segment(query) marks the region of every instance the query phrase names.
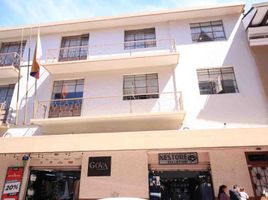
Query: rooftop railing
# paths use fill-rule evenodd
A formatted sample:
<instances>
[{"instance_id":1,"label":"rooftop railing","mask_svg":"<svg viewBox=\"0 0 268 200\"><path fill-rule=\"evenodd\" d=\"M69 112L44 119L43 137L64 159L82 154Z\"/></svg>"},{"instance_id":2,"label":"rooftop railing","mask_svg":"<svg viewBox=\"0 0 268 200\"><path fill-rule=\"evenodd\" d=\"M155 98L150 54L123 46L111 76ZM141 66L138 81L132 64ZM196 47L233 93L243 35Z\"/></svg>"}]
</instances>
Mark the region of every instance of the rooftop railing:
<instances>
[{"instance_id":1,"label":"rooftop railing","mask_svg":"<svg viewBox=\"0 0 268 200\"><path fill-rule=\"evenodd\" d=\"M183 111L182 96L181 92L168 92L166 93L160 93L144 94L134 95L112 96L103 96L83 98L52 99L47 101L39 101L36 109L35 118L38 119L49 118L72 117L79 116L83 117L88 116L122 115L127 114L149 113L172 112Z\"/></svg>"},{"instance_id":2,"label":"rooftop railing","mask_svg":"<svg viewBox=\"0 0 268 200\"><path fill-rule=\"evenodd\" d=\"M92 44L81 46L67 47L56 49L47 49L45 63L49 64L50 63L64 62L71 61L84 60L97 59L101 59L107 57L126 56L141 55L148 54L152 54L156 52L176 52L176 47L175 40L171 39L161 39L163 40L149 39L151 40L146 40L130 41L121 43L99 44L98 45Z\"/></svg>"}]
</instances>

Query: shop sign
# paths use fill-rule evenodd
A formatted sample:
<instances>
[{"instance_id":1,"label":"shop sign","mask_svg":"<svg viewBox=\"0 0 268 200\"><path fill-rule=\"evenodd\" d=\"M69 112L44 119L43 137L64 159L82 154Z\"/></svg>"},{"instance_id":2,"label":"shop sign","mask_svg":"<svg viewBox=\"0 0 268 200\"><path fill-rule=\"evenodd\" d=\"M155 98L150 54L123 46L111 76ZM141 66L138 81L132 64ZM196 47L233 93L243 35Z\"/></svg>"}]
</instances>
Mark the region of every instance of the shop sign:
<instances>
[{"instance_id":1,"label":"shop sign","mask_svg":"<svg viewBox=\"0 0 268 200\"><path fill-rule=\"evenodd\" d=\"M88 168L88 176L111 176L111 157L89 157Z\"/></svg>"},{"instance_id":2,"label":"shop sign","mask_svg":"<svg viewBox=\"0 0 268 200\"><path fill-rule=\"evenodd\" d=\"M171 165L188 164L198 164L198 153L194 152L190 152L192 153L160 153L159 156L159 164L162 165Z\"/></svg>"},{"instance_id":3,"label":"shop sign","mask_svg":"<svg viewBox=\"0 0 268 200\"><path fill-rule=\"evenodd\" d=\"M21 183L22 181L24 168L22 167L9 167L7 171L4 187L3 189L2 200L17 200L19 199L19 195Z\"/></svg>"}]
</instances>

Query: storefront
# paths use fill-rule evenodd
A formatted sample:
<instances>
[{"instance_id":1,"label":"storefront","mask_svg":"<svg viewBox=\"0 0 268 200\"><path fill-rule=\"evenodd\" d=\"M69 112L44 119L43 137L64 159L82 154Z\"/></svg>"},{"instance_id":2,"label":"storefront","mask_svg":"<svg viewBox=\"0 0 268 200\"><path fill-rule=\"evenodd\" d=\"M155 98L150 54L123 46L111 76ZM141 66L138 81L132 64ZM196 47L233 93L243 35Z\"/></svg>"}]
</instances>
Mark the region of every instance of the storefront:
<instances>
[{"instance_id":1,"label":"storefront","mask_svg":"<svg viewBox=\"0 0 268 200\"><path fill-rule=\"evenodd\" d=\"M252 184L254 192L255 198L260 198L262 194L267 193L268 195L268 152L246 152L246 155L249 172L251 179Z\"/></svg>"},{"instance_id":2,"label":"storefront","mask_svg":"<svg viewBox=\"0 0 268 200\"><path fill-rule=\"evenodd\" d=\"M34 199L42 200L48 200L46 199L55 200L78 200L79 198L80 171L76 171L53 169L33 169L30 173L26 195L25 200L36 200Z\"/></svg>"},{"instance_id":3,"label":"storefront","mask_svg":"<svg viewBox=\"0 0 268 200\"><path fill-rule=\"evenodd\" d=\"M235 184L242 186L253 200L259 200L259 196L267 186L268 151L267 142L258 139L258 132L251 132L245 133L245 129L242 134L254 135L254 137L245 137L245 142L248 146L238 147L237 139L241 138L240 134L236 135L236 131L228 130L231 132L217 133L199 132L193 135L189 132L181 134L168 132L164 133L143 133L147 136L137 133L82 135L59 136L5 139L9 142L4 144L0 142L2 153L0 153L0 191L2 200L6 188L11 189L11 185L15 189L6 192L7 199L16 194L15 200L35 199L42 200L41 198L74 199L78 196L79 200L94 200L109 197L135 197L147 199L168 199L203 200L204 193L206 200L217 196L219 185L227 185L229 189ZM131 138L131 147L124 142ZM29 152L27 153L12 153L16 150L18 152ZM233 138L224 136L229 133ZM264 142L262 146L257 146L260 142ZM263 131L263 135L267 135L267 131ZM214 138L218 134L218 141ZM215 147L216 144L223 147ZM201 143L204 147L199 147ZM43 197L45 192L47 196ZM112 139L115 143L111 143ZM27 159L23 159L26 155Z\"/></svg>"},{"instance_id":4,"label":"storefront","mask_svg":"<svg viewBox=\"0 0 268 200\"><path fill-rule=\"evenodd\" d=\"M149 195L151 200L163 199L176 200L214 200L214 194L210 170L210 166L208 153L204 152L171 152L163 152L159 153L155 152L149 152Z\"/></svg>"}]
</instances>

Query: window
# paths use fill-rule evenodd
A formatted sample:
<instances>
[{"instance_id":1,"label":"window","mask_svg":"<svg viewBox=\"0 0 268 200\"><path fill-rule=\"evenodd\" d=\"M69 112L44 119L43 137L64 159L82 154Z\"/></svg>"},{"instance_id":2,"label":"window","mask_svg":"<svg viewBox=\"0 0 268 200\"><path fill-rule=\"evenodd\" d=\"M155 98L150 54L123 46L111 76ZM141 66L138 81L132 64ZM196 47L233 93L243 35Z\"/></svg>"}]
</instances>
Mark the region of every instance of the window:
<instances>
[{"instance_id":1,"label":"window","mask_svg":"<svg viewBox=\"0 0 268 200\"><path fill-rule=\"evenodd\" d=\"M205 69L201 69L197 70L198 79L199 83L200 94L211 94L232 93L237 93L238 89L236 81L234 72L233 67L229 67L227 68L219 68Z\"/></svg>"},{"instance_id":2,"label":"window","mask_svg":"<svg viewBox=\"0 0 268 200\"><path fill-rule=\"evenodd\" d=\"M131 75L126 75L124 76L123 89L123 100L127 100L144 99L155 98L159 98L158 73L157 75L157 73L153 73L151 74Z\"/></svg>"},{"instance_id":3,"label":"window","mask_svg":"<svg viewBox=\"0 0 268 200\"><path fill-rule=\"evenodd\" d=\"M133 30L125 31L125 46L124 44L125 49L133 49L144 48L155 47L156 45L156 39L155 28L149 28L145 29Z\"/></svg>"},{"instance_id":4,"label":"window","mask_svg":"<svg viewBox=\"0 0 268 200\"><path fill-rule=\"evenodd\" d=\"M7 66L15 64L13 65L19 66L20 63L19 54L20 56L21 46L22 43L22 56L23 54L26 43L26 41L21 42L23 43L19 42L11 42L3 43L1 44L0 57L0 66ZM15 54L16 53L18 54Z\"/></svg>"},{"instance_id":5,"label":"window","mask_svg":"<svg viewBox=\"0 0 268 200\"><path fill-rule=\"evenodd\" d=\"M191 23L190 26L192 38L192 41L200 42L209 41L225 40L226 38L224 30L223 23L220 19L219 21L206 22L200 23Z\"/></svg>"},{"instance_id":6,"label":"window","mask_svg":"<svg viewBox=\"0 0 268 200\"><path fill-rule=\"evenodd\" d=\"M13 94L14 88L15 85L11 84L13 85L1 86L0 87L0 122L4 122L5 123L7 119L8 113L10 106Z\"/></svg>"},{"instance_id":7,"label":"window","mask_svg":"<svg viewBox=\"0 0 268 200\"><path fill-rule=\"evenodd\" d=\"M79 60L83 60L87 59L88 50L88 46L89 34L85 34L85 35L74 36L68 37L63 37L62 39L60 53L59 57L59 61L68 61Z\"/></svg>"},{"instance_id":8,"label":"window","mask_svg":"<svg viewBox=\"0 0 268 200\"><path fill-rule=\"evenodd\" d=\"M78 80L71 80L55 81L54 84L52 94L52 99L49 111L49 118L56 117L61 117L80 116L81 114L82 101L83 95L84 82L83 78Z\"/></svg>"}]
</instances>

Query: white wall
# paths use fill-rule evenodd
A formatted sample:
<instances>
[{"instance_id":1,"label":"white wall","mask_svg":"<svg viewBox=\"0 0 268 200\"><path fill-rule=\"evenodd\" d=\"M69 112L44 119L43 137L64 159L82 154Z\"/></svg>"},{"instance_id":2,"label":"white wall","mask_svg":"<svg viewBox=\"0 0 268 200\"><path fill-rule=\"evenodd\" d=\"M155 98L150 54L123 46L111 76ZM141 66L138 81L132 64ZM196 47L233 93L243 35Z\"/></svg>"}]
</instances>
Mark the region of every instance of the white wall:
<instances>
[{"instance_id":1,"label":"white wall","mask_svg":"<svg viewBox=\"0 0 268 200\"><path fill-rule=\"evenodd\" d=\"M131 152L126 151L124 152L100 152L84 153L82 163L79 198L84 199L97 199L111 197L115 196L118 197L129 197L148 198L148 162L147 153L141 151ZM87 177L88 167L88 160L91 155L91 157L98 156L112 156L111 165L111 176L91 177Z\"/></svg>"},{"instance_id":2,"label":"white wall","mask_svg":"<svg viewBox=\"0 0 268 200\"><path fill-rule=\"evenodd\" d=\"M107 96L122 95L123 81L123 74L130 74L150 72L158 72L159 78L160 92L171 92L175 90L183 92L183 99L186 116L183 127L187 127L191 129L200 129L223 128L225 122L227 128L238 127L254 127L267 125L267 107L262 88L256 68L256 65L248 47L244 29L241 24L241 17L237 15L228 15L202 19L194 19L175 21L171 21L166 23L150 24L137 26L121 27L104 30L86 30L82 33L90 33L89 46L93 46L97 51L97 55L102 53L109 54L117 53L123 50L124 30L135 29L149 27L156 27L156 35L157 39L166 39L171 38L176 40L177 48L180 54L179 63L175 70L176 80L176 84L174 87L173 73L172 68L166 66L154 68L124 70L101 72L94 72L86 74L73 74L58 76L52 76L42 68L41 77L38 81L38 100L47 100L51 98L51 93L53 80L58 80L78 77L79 78L85 78L84 97ZM200 68L221 67L233 65L239 90L239 93L231 94L207 95L200 95L199 92L196 69ZM200 43L192 42L189 23L213 20L219 20L223 20L227 41L204 42ZM41 36L44 61L47 54L48 49L60 48L60 41L62 36L81 34L76 32L64 33L56 35L42 35L41 29ZM27 68L23 68L22 73L19 106L20 110L19 115L19 123L23 123L23 115L25 107L25 91ZM125 112L126 107L122 106L121 99L113 103L105 104L105 111L114 112ZM28 108L29 112L27 122L33 115L32 108L33 110L34 79L30 77L29 92L30 99ZM154 100L146 100L145 108L138 106L137 107L153 112L155 111L157 102ZM29 41L28 39L24 54L24 60L27 60L27 56ZM11 107L16 108L16 89L12 102ZM96 109L99 105L96 104L94 113L102 114L103 110ZM35 43L35 38L33 37L31 46L34 47ZM112 47L108 47L104 44L113 44ZM82 111L88 115L87 111Z\"/></svg>"},{"instance_id":3,"label":"white wall","mask_svg":"<svg viewBox=\"0 0 268 200\"><path fill-rule=\"evenodd\" d=\"M246 160L245 152L237 150L231 149L233 150L224 150L212 151L209 153L210 157L211 166L212 172L213 184L215 193L217 196L218 189L220 185L225 185L230 189L232 189L233 185L237 184L241 187L244 187L249 196L254 196L254 192L253 191L249 172Z\"/></svg>"}]
</instances>

